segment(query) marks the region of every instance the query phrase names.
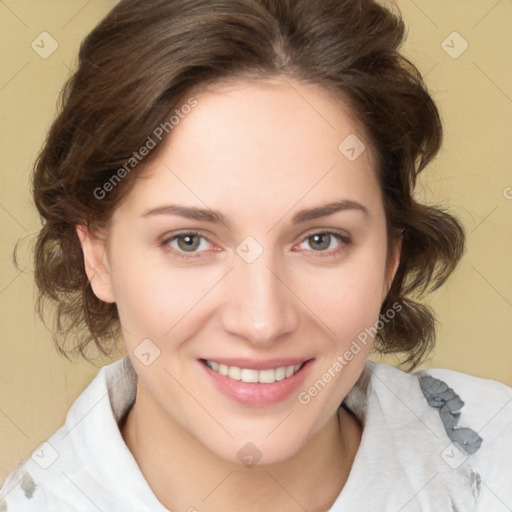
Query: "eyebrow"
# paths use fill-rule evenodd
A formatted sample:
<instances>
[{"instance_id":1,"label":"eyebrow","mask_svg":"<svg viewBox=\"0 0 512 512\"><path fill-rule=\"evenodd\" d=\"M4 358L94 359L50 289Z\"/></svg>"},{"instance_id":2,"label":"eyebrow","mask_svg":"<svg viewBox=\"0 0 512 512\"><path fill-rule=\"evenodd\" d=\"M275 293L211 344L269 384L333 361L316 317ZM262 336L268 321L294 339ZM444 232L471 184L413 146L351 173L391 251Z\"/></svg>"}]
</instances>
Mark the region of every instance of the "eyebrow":
<instances>
[{"instance_id":1,"label":"eyebrow","mask_svg":"<svg viewBox=\"0 0 512 512\"><path fill-rule=\"evenodd\" d=\"M195 220L214 223L222 223L229 227L229 223L225 217L219 212L211 209L175 204L170 204L149 209L143 212L142 217L148 217L162 215L174 215ZM359 211L369 218L369 211L365 206L355 201L349 200L341 200L310 208L301 210L292 217L292 224L298 224L332 215L341 211Z\"/></svg>"},{"instance_id":2,"label":"eyebrow","mask_svg":"<svg viewBox=\"0 0 512 512\"><path fill-rule=\"evenodd\" d=\"M345 211L349 210L362 212L367 217L369 217L369 211L365 206L355 201L349 200L342 200L340 201L332 202L316 207L299 211L292 217L292 224L297 224L311 220L313 220L328 216L341 211Z\"/></svg>"}]
</instances>

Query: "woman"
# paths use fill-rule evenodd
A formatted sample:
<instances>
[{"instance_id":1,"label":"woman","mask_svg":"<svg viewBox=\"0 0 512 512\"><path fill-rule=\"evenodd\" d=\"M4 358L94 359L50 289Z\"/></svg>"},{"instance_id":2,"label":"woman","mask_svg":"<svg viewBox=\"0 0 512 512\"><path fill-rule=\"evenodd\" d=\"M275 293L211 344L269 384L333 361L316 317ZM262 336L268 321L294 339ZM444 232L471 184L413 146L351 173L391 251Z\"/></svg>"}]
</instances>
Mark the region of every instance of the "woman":
<instances>
[{"instance_id":1,"label":"woman","mask_svg":"<svg viewBox=\"0 0 512 512\"><path fill-rule=\"evenodd\" d=\"M36 247L36 279L42 298L56 302L59 321L55 335L63 354L85 354L92 345L108 356L120 337L128 356L104 368L70 409L65 425L10 474L2 488L3 510L116 511L179 511L506 510L511 507L512 391L505 385L445 370L411 373L366 361L371 350L406 353L407 368L414 369L434 345L434 315L415 299L444 283L461 258L465 234L459 222L445 211L420 204L412 197L416 178L441 148L442 130L438 112L415 67L397 52L405 34L402 19L371 0L324 0L320 2L281 0L155 0L150 7L139 0L121 0L81 47L79 69L66 86L62 108L35 167L34 198L44 222Z\"/></svg>"}]
</instances>

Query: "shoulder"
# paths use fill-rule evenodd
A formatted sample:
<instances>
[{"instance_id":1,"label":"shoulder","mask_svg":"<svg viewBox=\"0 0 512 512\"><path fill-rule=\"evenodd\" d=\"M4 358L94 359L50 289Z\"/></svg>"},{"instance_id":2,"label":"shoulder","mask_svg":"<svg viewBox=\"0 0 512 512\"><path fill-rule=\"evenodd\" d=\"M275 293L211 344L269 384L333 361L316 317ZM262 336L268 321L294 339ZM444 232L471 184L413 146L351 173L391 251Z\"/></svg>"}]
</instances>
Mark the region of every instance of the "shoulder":
<instances>
[{"instance_id":1,"label":"shoulder","mask_svg":"<svg viewBox=\"0 0 512 512\"><path fill-rule=\"evenodd\" d=\"M419 404L422 408L434 410L438 413L446 431L465 427L470 428L488 442L481 442L482 451L488 449L493 445L493 439L499 438L500 442L512 442L512 387L495 380L480 378L456 371L437 368L408 373L394 367L382 364L370 363L372 392L381 400L386 400L388 396L410 404Z\"/></svg>"},{"instance_id":2,"label":"shoulder","mask_svg":"<svg viewBox=\"0 0 512 512\"><path fill-rule=\"evenodd\" d=\"M27 460L21 461L9 474L0 489L0 512L40 512L52 510L58 510L64 512L73 512L83 508L75 508L83 501L77 493L77 489L71 488L71 481L65 479L68 469L65 464L57 460L64 455L61 445L60 453L53 447L55 435L63 430L61 429L47 441L35 449ZM56 487L62 490L58 493L53 492Z\"/></svg>"},{"instance_id":3,"label":"shoulder","mask_svg":"<svg viewBox=\"0 0 512 512\"><path fill-rule=\"evenodd\" d=\"M371 377L372 388L377 395L382 395L385 389L393 386L393 391L396 396L405 399L412 399L418 396L418 390L424 399L424 404L439 409L458 396L460 400L460 407L456 409L455 402L450 409L455 413L459 412L479 430L492 423L494 429L504 429L511 426L512 420L512 387L496 380L480 378L460 372L446 369L436 368L409 373L388 365L376 363L368 363L367 368Z\"/></svg>"},{"instance_id":4,"label":"shoulder","mask_svg":"<svg viewBox=\"0 0 512 512\"><path fill-rule=\"evenodd\" d=\"M429 405L438 408L442 417L444 412L451 415L456 421L454 428L462 428L464 423L471 427L482 439L481 447L482 453L492 448L497 442L502 443L503 448L512 449L512 388L500 382L490 379L479 378L459 372L445 369L431 369L413 374L418 377L422 391ZM510 450L507 454L512 455Z\"/></svg>"},{"instance_id":5,"label":"shoulder","mask_svg":"<svg viewBox=\"0 0 512 512\"><path fill-rule=\"evenodd\" d=\"M496 380L477 377L464 373L448 369L434 368L411 374L420 376L427 374L451 384L457 387L466 389L477 399L483 397L488 397L491 395L495 397L501 397L507 399L512 399L512 387Z\"/></svg>"},{"instance_id":6,"label":"shoulder","mask_svg":"<svg viewBox=\"0 0 512 512\"><path fill-rule=\"evenodd\" d=\"M135 382L125 359L120 360L102 368L90 384L79 396L68 411L65 424L46 441L39 445L26 460L21 462L10 473L0 489L0 512L38 512L54 510L61 512L74 512L91 510L92 502L104 510L116 510L115 504L109 501L109 494L105 492L105 483L117 464L123 469L135 471L135 464L129 457L117 426L117 420L133 399L135 390Z\"/></svg>"},{"instance_id":7,"label":"shoulder","mask_svg":"<svg viewBox=\"0 0 512 512\"><path fill-rule=\"evenodd\" d=\"M458 394L464 403L460 411L459 425L455 427L455 432L460 431L462 435L456 440L466 440L470 447L474 441L476 450L467 452L469 461L477 472L478 477L475 483L476 490L479 492L478 511L497 510L512 510L512 388L496 380L479 378L454 371L439 369L434 369L423 373L444 382ZM474 433L464 429L469 426ZM462 452L462 459L467 455Z\"/></svg>"},{"instance_id":8,"label":"shoulder","mask_svg":"<svg viewBox=\"0 0 512 512\"><path fill-rule=\"evenodd\" d=\"M474 510L512 510L512 388L496 380L480 378L456 371L437 368L411 373L407 373L393 367L371 363L371 377L372 391L378 398L379 403L390 404L390 396L395 398L395 409L385 414L405 417L411 425L423 423L437 433L438 438L430 445L440 456L437 461L442 462L438 469L449 486L457 473L466 481L474 502ZM401 410L409 409L415 418L406 412L397 414ZM397 400L406 405L400 409L396 405Z\"/></svg>"}]
</instances>

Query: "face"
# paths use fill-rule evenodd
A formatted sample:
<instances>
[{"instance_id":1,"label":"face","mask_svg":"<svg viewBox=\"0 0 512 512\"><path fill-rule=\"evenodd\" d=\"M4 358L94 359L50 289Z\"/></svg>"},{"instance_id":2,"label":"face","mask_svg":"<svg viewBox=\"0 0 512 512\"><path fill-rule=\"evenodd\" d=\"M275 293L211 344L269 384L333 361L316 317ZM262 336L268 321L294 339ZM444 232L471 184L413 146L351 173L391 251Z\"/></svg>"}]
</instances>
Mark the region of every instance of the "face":
<instances>
[{"instance_id":1,"label":"face","mask_svg":"<svg viewBox=\"0 0 512 512\"><path fill-rule=\"evenodd\" d=\"M365 135L341 104L312 86L277 79L270 82L236 83L195 94L197 105L175 128L158 156L145 170L145 175L115 211L105 242L93 239L83 230L80 234L93 289L100 299L117 303L127 350L140 379L141 395L168 425L186 432L209 451L226 460L238 462L241 448L250 442L262 453L262 463L276 462L292 456L327 424L361 373L371 347L371 337L361 343L361 334L376 323L398 261L393 252L387 265L387 233L382 198L368 144L359 157L341 144L351 133L364 143Z\"/></svg>"}]
</instances>

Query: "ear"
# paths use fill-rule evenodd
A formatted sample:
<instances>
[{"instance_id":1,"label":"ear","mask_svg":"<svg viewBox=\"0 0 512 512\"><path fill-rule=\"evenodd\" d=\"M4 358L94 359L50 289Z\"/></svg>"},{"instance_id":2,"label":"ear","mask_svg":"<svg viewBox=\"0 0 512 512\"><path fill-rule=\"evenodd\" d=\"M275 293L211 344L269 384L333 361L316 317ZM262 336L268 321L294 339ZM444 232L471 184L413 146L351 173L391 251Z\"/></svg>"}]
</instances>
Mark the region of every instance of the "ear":
<instances>
[{"instance_id":1,"label":"ear","mask_svg":"<svg viewBox=\"0 0 512 512\"><path fill-rule=\"evenodd\" d=\"M393 240L391 241L389 250L390 252L387 263L386 268L386 279L385 286L383 290L383 294L382 301L384 302L387 296L392 284L398 268L400 261L402 245L403 236L402 235L403 232L399 232L399 234L393 237Z\"/></svg>"},{"instance_id":2,"label":"ear","mask_svg":"<svg viewBox=\"0 0 512 512\"><path fill-rule=\"evenodd\" d=\"M100 238L90 231L88 227L84 225L77 225L75 230L80 241L84 258L84 264L87 275L93 291L97 298L104 302L111 303L115 302L111 278L110 268L107 255L105 240Z\"/></svg>"}]
</instances>

